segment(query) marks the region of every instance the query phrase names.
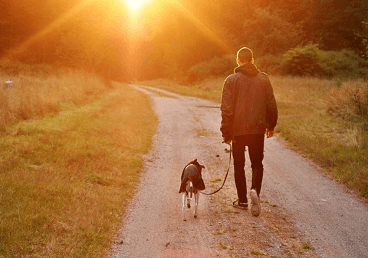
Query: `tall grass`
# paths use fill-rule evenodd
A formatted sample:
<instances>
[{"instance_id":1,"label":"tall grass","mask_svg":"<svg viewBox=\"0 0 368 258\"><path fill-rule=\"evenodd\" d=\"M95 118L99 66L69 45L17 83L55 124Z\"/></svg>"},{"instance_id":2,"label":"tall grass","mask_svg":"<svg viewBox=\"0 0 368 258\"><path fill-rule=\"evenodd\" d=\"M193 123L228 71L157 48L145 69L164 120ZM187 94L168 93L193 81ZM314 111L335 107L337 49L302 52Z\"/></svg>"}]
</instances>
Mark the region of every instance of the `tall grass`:
<instances>
[{"instance_id":1,"label":"tall grass","mask_svg":"<svg viewBox=\"0 0 368 258\"><path fill-rule=\"evenodd\" d=\"M108 89L101 79L94 75L79 71L71 71L53 70L56 69L46 65L33 66L4 60L6 61L0 61L1 68L0 73L0 131L7 124L18 121L42 116L46 114L53 113L59 110L62 103L77 104L84 103L92 97L97 96ZM5 88L4 82L10 79L14 82L12 88Z\"/></svg>"},{"instance_id":2,"label":"tall grass","mask_svg":"<svg viewBox=\"0 0 368 258\"><path fill-rule=\"evenodd\" d=\"M368 136L367 103L368 95L367 82L359 80L341 81L304 77L271 76L270 79L273 86L279 109L279 121L276 130L289 144L293 148L303 153L324 167L325 171L350 187L358 190L362 196L368 198ZM173 91L182 94L195 96L213 100L219 103L221 98L221 89L223 85L224 77L201 82L190 87L167 81L154 81L141 83Z\"/></svg>"}]
</instances>

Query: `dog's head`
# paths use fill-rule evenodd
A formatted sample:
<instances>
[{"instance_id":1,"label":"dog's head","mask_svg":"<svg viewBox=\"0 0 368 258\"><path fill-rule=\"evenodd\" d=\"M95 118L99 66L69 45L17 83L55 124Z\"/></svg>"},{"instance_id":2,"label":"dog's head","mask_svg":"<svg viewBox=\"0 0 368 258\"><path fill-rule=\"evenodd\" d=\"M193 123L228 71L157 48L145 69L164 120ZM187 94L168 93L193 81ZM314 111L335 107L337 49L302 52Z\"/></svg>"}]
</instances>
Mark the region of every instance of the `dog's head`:
<instances>
[{"instance_id":1,"label":"dog's head","mask_svg":"<svg viewBox=\"0 0 368 258\"><path fill-rule=\"evenodd\" d=\"M199 172L200 174L202 170L203 169L206 167L204 165L198 164L200 163L196 160L198 159L196 159L190 162L185 166L187 166L191 164L195 165L197 168Z\"/></svg>"}]
</instances>

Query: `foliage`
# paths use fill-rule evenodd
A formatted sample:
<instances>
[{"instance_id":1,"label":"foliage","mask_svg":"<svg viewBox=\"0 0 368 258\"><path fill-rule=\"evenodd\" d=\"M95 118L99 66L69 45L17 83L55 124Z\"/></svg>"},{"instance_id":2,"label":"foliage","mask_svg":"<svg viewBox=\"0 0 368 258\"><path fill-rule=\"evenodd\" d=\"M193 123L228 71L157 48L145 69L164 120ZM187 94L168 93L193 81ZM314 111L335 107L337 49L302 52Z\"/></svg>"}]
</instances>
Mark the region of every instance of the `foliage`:
<instances>
[{"instance_id":1,"label":"foliage","mask_svg":"<svg viewBox=\"0 0 368 258\"><path fill-rule=\"evenodd\" d=\"M188 82L194 82L199 81L207 79L211 77L221 76L225 76L231 74L236 66L235 56L231 55L225 55L221 57L215 57L208 61L203 62L193 66L189 69L188 74Z\"/></svg>"},{"instance_id":2,"label":"foliage","mask_svg":"<svg viewBox=\"0 0 368 258\"><path fill-rule=\"evenodd\" d=\"M366 0L358 0L354 1L348 0L330 0L320 1L311 1L310 10L311 10L310 15L306 20L305 27L309 40L319 45L322 49L327 51L330 50L352 49L360 56L367 57L366 47L367 47L368 30L365 24L367 23L368 3Z\"/></svg>"},{"instance_id":3,"label":"foliage","mask_svg":"<svg viewBox=\"0 0 368 258\"><path fill-rule=\"evenodd\" d=\"M338 51L328 51L320 50L317 44L308 44L304 46L299 46L290 50L284 55L281 67L283 73L285 74L297 76L309 76L330 77L353 78L368 78L368 63L362 58L357 55L353 50L345 49Z\"/></svg>"},{"instance_id":4,"label":"foliage","mask_svg":"<svg viewBox=\"0 0 368 258\"><path fill-rule=\"evenodd\" d=\"M353 50L349 49L343 49L340 51L320 51L321 55L320 58L324 73L328 76L332 77L349 78L363 78L368 79L368 62L361 57L356 54Z\"/></svg>"},{"instance_id":5,"label":"foliage","mask_svg":"<svg viewBox=\"0 0 368 258\"><path fill-rule=\"evenodd\" d=\"M309 44L305 46L299 46L290 50L284 55L282 65L282 70L284 74L292 75L297 76L319 76L323 75L323 70L320 64L320 51L317 45L313 44Z\"/></svg>"},{"instance_id":6,"label":"foliage","mask_svg":"<svg viewBox=\"0 0 368 258\"><path fill-rule=\"evenodd\" d=\"M245 36L245 42L249 42L249 46L254 49L258 55L262 55L266 54L271 55L278 55L297 45L302 39L302 31L300 22L295 24L284 19L284 17L279 10L270 7L266 8L255 8L250 17L250 19L246 19L244 24ZM254 58L258 58L256 54Z\"/></svg>"},{"instance_id":7,"label":"foliage","mask_svg":"<svg viewBox=\"0 0 368 258\"><path fill-rule=\"evenodd\" d=\"M265 56L261 56L255 59L255 63L258 68L263 72L265 72L269 74L279 74L280 72L282 59L282 55L276 55L278 56L272 55L263 55Z\"/></svg>"}]
</instances>

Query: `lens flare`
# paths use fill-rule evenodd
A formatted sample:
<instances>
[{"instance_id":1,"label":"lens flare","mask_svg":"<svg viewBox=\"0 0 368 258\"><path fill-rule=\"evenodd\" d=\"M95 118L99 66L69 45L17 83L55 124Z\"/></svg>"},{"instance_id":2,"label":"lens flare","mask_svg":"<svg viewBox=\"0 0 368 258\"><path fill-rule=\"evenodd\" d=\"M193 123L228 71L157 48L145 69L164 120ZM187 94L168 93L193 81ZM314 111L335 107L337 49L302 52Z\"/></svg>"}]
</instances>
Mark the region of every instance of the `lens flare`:
<instances>
[{"instance_id":1,"label":"lens flare","mask_svg":"<svg viewBox=\"0 0 368 258\"><path fill-rule=\"evenodd\" d=\"M126 0L126 2L129 7L132 11L136 11L141 8L144 4L148 2L150 0Z\"/></svg>"}]
</instances>

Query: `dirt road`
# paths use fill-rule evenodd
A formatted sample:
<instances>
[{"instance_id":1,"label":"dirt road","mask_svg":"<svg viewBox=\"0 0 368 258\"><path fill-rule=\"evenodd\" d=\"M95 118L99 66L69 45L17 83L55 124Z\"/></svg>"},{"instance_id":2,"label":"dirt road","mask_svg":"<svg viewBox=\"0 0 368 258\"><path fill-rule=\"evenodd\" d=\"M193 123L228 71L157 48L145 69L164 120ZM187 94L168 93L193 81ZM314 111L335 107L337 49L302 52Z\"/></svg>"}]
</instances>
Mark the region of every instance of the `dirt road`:
<instances>
[{"instance_id":1,"label":"dirt road","mask_svg":"<svg viewBox=\"0 0 368 258\"><path fill-rule=\"evenodd\" d=\"M266 140L264 165L265 169L262 197L262 213L260 217L252 217L249 211L236 210L231 205L236 196L232 167L224 188L218 194L210 196L200 195L198 219L194 219L192 215L193 210L187 210L187 222L182 221L181 208L181 196L178 192L180 184L180 177L183 167L191 160L196 158L206 166L203 175L208 192L215 189L221 184L228 165L229 154L224 151L227 145L221 144L220 125L220 110L211 102L178 95L146 87L136 87L152 97L159 123L157 134L155 135L153 148L145 158L144 173L137 194L129 206L120 231L109 257L149 258L158 257L255 257L262 254L266 257L353 257L360 258L368 257L368 211L365 205L331 180L321 175L318 167L298 154L287 149L277 137ZM250 178L249 162L247 164L247 178Z\"/></svg>"}]
</instances>

